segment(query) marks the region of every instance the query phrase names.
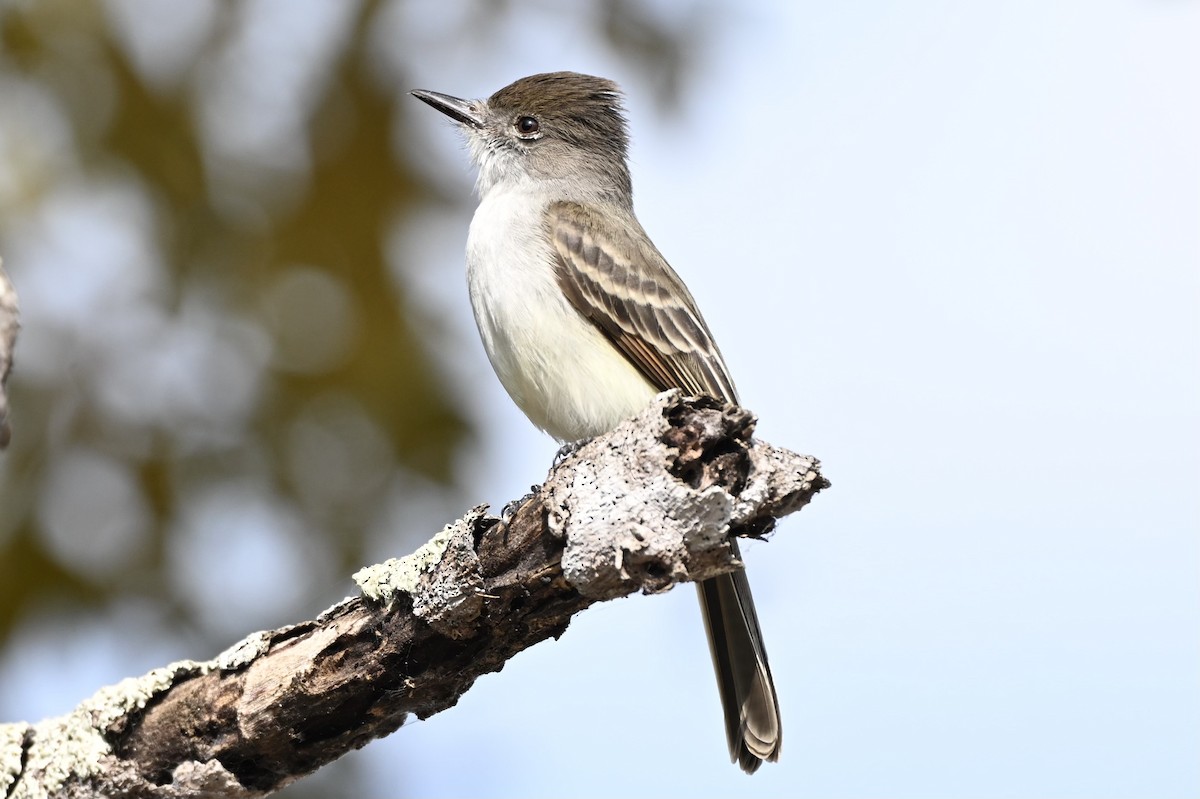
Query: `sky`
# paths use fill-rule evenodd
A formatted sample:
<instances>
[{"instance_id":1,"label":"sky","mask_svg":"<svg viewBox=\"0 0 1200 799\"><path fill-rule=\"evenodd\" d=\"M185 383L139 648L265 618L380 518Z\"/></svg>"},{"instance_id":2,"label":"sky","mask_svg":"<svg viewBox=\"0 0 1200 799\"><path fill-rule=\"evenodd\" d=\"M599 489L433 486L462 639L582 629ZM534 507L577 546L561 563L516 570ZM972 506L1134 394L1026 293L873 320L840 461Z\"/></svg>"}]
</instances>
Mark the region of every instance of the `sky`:
<instances>
[{"instance_id":1,"label":"sky","mask_svg":"<svg viewBox=\"0 0 1200 799\"><path fill-rule=\"evenodd\" d=\"M677 113L663 112L638 73L540 7L522 5L481 50L463 54L452 45L410 64L415 87L480 97L527 73L567 69L612 77L627 86L636 210L645 227L694 292L765 441L819 457L833 486L764 542L743 546L779 692L785 732L782 760L748 778L728 762L717 693L693 590L609 602L580 614L560 641L542 643L481 680L454 708L349 755L370 775L370 797L895 797L1183 798L1200 795L1200 185L1200 4L1183 0L974 3L774 3L756 0L721 9L722 27L705 48ZM497 509L544 478L557 444L530 426L492 377L470 314L462 265L474 177L454 130L439 114L414 113L399 146L461 204L427 210L396 234L413 309L445 320L443 367L461 391L482 437L462 455L463 482ZM123 675L124 642L81 629L75 656L12 667L30 693L93 689L98 668ZM469 2L406 3L396 24L450 30ZM287 23L302 32L304 16L326 3L305 3ZM403 555L381 538L376 557Z\"/></svg>"},{"instance_id":2,"label":"sky","mask_svg":"<svg viewBox=\"0 0 1200 799\"><path fill-rule=\"evenodd\" d=\"M618 601L583 613L560 641L536 647L478 683L456 708L377 743L370 768L416 795L854 797L1185 797L1200 793L1200 163L1199 5L1185 2L931 3L742 4L675 119L657 113L649 96L629 95L636 207L642 222L696 295L765 440L820 457L833 486L765 542L744 548L780 694L786 734L782 760L747 778L727 762L716 693L692 591ZM474 397L490 441L478 467L482 498L502 505L544 470L555 444L530 427L495 384ZM429 62L418 87L481 97L521 74L566 68L622 79L619 63L560 46L506 49L501 35L496 69L472 75ZM449 262L419 279L421 297L453 318L463 346L462 375L487 370L457 275L469 214L457 211L425 228L429 256ZM435 168L458 193L470 191L472 175L448 125L430 118L411 146L439 149Z\"/></svg>"}]
</instances>

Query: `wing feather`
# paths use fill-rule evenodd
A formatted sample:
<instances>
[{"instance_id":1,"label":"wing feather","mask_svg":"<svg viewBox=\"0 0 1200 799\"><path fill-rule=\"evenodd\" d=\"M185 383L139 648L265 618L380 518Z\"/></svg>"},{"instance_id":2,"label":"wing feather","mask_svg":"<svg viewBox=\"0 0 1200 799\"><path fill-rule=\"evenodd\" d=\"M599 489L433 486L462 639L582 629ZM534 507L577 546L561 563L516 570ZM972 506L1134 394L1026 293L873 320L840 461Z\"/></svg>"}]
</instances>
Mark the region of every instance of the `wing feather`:
<instances>
[{"instance_id":1,"label":"wing feather","mask_svg":"<svg viewBox=\"0 0 1200 799\"><path fill-rule=\"evenodd\" d=\"M677 387L689 393L737 402L736 390L720 352L689 291L628 211L604 213L592 206L564 201L549 204L545 219L556 257L555 270L560 287L575 308L598 328L659 391Z\"/></svg>"}]
</instances>

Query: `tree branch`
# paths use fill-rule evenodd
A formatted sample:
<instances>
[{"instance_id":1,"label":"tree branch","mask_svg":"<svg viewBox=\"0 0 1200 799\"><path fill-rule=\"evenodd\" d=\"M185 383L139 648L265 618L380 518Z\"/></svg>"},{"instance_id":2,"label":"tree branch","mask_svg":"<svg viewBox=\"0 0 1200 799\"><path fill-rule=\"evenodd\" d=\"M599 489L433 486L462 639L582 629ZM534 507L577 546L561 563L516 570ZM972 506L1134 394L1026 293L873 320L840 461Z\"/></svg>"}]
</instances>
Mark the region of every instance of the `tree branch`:
<instances>
[{"instance_id":1,"label":"tree branch","mask_svg":"<svg viewBox=\"0 0 1200 799\"><path fill-rule=\"evenodd\" d=\"M727 544L731 535L763 536L779 517L798 510L827 485L816 460L752 440L754 416L737 407L667 391L640 415L585 445L554 467L547 480L501 521L475 507L410 556L364 569L354 576L364 593L339 603L311 621L250 636L210 662L178 662L101 690L69 715L35 724L0 725L0 787L8 796L253 797L270 793L348 752L395 730L412 714L422 719L454 705L480 675L496 671L518 651L564 632L572 616L596 601L632 593L665 591L678 582L703 579L738 567Z\"/></svg>"}]
</instances>

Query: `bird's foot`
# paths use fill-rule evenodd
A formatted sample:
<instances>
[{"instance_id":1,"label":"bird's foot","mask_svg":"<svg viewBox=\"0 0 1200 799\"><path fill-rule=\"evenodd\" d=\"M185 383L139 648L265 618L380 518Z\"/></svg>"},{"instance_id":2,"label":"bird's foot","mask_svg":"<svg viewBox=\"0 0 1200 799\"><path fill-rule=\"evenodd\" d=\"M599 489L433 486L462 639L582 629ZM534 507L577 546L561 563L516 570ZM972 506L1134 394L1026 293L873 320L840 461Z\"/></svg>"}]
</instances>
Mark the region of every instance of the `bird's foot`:
<instances>
[{"instance_id":1,"label":"bird's foot","mask_svg":"<svg viewBox=\"0 0 1200 799\"><path fill-rule=\"evenodd\" d=\"M504 505L501 511L500 518L502 523L509 524L516 513L525 503L535 497L541 486L534 485L529 492L522 497L511 501Z\"/></svg>"},{"instance_id":2,"label":"bird's foot","mask_svg":"<svg viewBox=\"0 0 1200 799\"><path fill-rule=\"evenodd\" d=\"M593 439L589 437L571 442L567 442L560 447L555 456L553 462L553 467L558 467L561 463L574 454Z\"/></svg>"}]
</instances>

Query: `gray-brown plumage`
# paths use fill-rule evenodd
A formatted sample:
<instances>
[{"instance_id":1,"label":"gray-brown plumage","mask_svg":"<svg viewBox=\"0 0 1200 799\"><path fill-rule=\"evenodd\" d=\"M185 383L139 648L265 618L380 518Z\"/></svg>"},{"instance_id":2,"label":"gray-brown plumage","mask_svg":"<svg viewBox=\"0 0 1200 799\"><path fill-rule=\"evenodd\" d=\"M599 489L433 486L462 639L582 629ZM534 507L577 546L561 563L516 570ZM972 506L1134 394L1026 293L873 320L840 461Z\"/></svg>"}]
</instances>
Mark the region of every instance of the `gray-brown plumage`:
<instances>
[{"instance_id":1,"label":"gray-brown plumage","mask_svg":"<svg viewBox=\"0 0 1200 799\"><path fill-rule=\"evenodd\" d=\"M483 343L501 383L532 422L559 439L569 441L605 432L646 405L656 393L672 387L737 403L737 394L721 355L687 288L659 253L635 217L627 159L628 137L618 86L609 80L572 73L550 73L520 79L484 100L466 100L430 91L415 91L414 95L459 123L478 167L480 200L467 241L468 288ZM777 700L745 571L740 571L697 585L719 686L731 756L747 773L779 757L782 734Z\"/></svg>"},{"instance_id":2,"label":"gray-brown plumage","mask_svg":"<svg viewBox=\"0 0 1200 799\"><path fill-rule=\"evenodd\" d=\"M737 396L719 351L699 314L690 292L650 241L633 216L600 215L587 205L562 201L550 204L545 216L558 257L557 273L561 288L578 310L605 333L659 391L676 386L693 395L707 395L737 403Z\"/></svg>"},{"instance_id":3,"label":"gray-brown plumage","mask_svg":"<svg viewBox=\"0 0 1200 799\"><path fill-rule=\"evenodd\" d=\"M556 273L562 290L578 311L599 328L659 391L677 387L695 395L706 395L737 403L737 393L719 351L688 289L641 229L635 218L597 213L586 205L561 201L550 204L545 219L557 254ZM783 736L777 698L746 573L741 571L699 583L697 588L720 691L730 754L747 773L754 773L763 761L777 761Z\"/></svg>"}]
</instances>

